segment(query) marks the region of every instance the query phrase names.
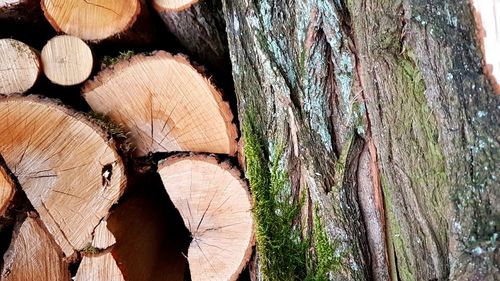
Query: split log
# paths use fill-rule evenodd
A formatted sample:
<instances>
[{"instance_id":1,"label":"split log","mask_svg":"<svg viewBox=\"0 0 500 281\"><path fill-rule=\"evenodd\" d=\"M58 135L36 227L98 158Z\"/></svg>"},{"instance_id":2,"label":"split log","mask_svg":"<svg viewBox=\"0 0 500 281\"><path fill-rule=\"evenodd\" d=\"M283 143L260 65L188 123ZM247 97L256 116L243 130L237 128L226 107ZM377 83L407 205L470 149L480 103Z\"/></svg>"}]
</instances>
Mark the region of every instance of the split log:
<instances>
[{"instance_id":1,"label":"split log","mask_svg":"<svg viewBox=\"0 0 500 281\"><path fill-rule=\"evenodd\" d=\"M135 155L143 156L153 152L185 151L219 153L234 155L237 147L237 131L235 126L232 122L233 117L228 103L224 102L221 94L210 81L201 75L188 61L184 56L179 55L173 56L163 50L149 55L141 54L120 62L100 72L93 80L86 83L83 89L84 97L94 111L107 115L116 123L125 127L131 134L131 138L136 148Z\"/></svg>"},{"instance_id":2,"label":"split log","mask_svg":"<svg viewBox=\"0 0 500 281\"><path fill-rule=\"evenodd\" d=\"M472 0L472 3L475 9L475 16L477 31L476 31L479 41L484 56L485 72L488 76L497 95L500 94L500 55L499 51L500 45L500 0Z\"/></svg>"},{"instance_id":3,"label":"split log","mask_svg":"<svg viewBox=\"0 0 500 281\"><path fill-rule=\"evenodd\" d=\"M92 244L87 247L80 252L83 256L78 268L75 278L76 281L89 281L100 280L121 281L126 280L114 256L112 255L111 248L116 242L114 235L107 229L107 221L103 219L99 225L94 229Z\"/></svg>"},{"instance_id":4,"label":"split log","mask_svg":"<svg viewBox=\"0 0 500 281\"><path fill-rule=\"evenodd\" d=\"M5 161L17 178L24 191L46 226L67 257L71 256L74 250L80 250L92 241L92 235L95 228L124 190L126 180L122 161L117 153L113 142L103 129L89 121L86 117L47 100L33 96L25 97L11 96L0 100L0 153L5 157Z\"/></svg>"},{"instance_id":5,"label":"split log","mask_svg":"<svg viewBox=\"0 0 500 281\"><path fill-rule=\"evenodd\" d=\"M116 243L116 240L114 236L109 230L107 227L107 222L106 220L102 220L100 224L96 227L94 231L92 243L92 247L98 249L103 249L101 250L107 249L112 246Z\"/></svg>"},{"instance_id":6,"label":"split log","mask_svg":"<svg viewBox=\"0 0 500 281\"><path fill-rule=\"evenodd\" d=\"M22 42L12 39L0 39L0 94L24 93L34 85L38 78L41 71L40 62L37 51Z\"/></svg>"},{"instance_id":7,"label":"split log","mask_svg":"<svg viewBox=\"0 0 500 281\"><path fill-rule=\"evenodd\" d=\"M97 280L116 281L122 281L126 280L110 251L105 253L91 256L84 256L79 266L75 279L77 281L93 281Z\"/></svg>"},{"instance_id":8,"label":"split log","mask_svg":"<svg viewBox=\"0 0 500 281\"><path fill-rule=\"evenodd\" d=\"M8 207L14 196L15 191L15 185L6 167L2 156L0 154L0 217L4 215L6 210Z\"/></svg>"},{"instance_id":9,"label":"split log","mask_svg":"<svg viewBox=\"0 0 500 281\"><path fill-rule=\"evenodd\" d=\"M9 281L42 280L70 280L69 265L65 262L63 253L54 241L38 218L28 216L24 222L14 232L11 245L4 257L4 267L2 273L2 280Z\"/></svg>"},{"instance_id":10,"label":"split log","mask_svg":"<svg viewBox=\"0 0 500 281\"><path fill-rule=\"evenodd\" d=\"M156 280L184 281L187 262L185 256L187 252L190 240L188 231L184 227L182 220L170 201L158 175L148 173L135 176L137 181L130 187L130 191L108 217L108 226L118 242L112 247L112 253L123 273L129 281Z\"/></svg>"},{"instance_id":11,"label":"split log","mask_svg":"<svg viewBox=\"0 0 500 281\"><path fill-rule=\"evenodd\" d=\"M57 36L48 41L46 45L43 48L41 54L41 59L44 73L50 81L56 84L65 86L74 85L81 83L89 77L92 70L93 62L93 58L91 50L87 44L77 37L66 35Z\"/></svg>"},{"instance_id":12,"label":"split log","mask_svg":"<svg viewBox=\"0 0 500 281\"><path fill-rule=\"evenodd\" d=\"M126 30L132 26L140 12L141 8L140 2L136 0L111 1L103 0L84 1L76 0L41 0L41 6L47 19L50 23L57 31L76 36L84 40L95 41L99 41L120 33Z\"/></svg>"},{"instance_id":13,"label":"split log","mask_svg":"<svg viewBox=\"0 0 500 281\"><path fill-rule=\"evenodd\" d=\"M168 194L184 220L185 225L191 233L192 240L187 254L192 281L205 280L236 280L250 258L253 244L253 221L251 210L250 196L246 185L240 178L240 172L226 163L218 163L216 158L201 155L185 157L175 157L167 159L160 165L158 170Z\"/></svg>"},{"instance_id":14,"label":"split log","mask_svg":"<svg viewBox=\"0 0 500 281\"><path fill-rule=\"evenodd\" d=\"M221 0L153 0L153 4L169 31L176 37L179 42L188 52L189 56L197 61L202 62L212 71L216 74L217 80L222 83L231 82L231 69L227 44L227 38L225 30L225 21L223 15Z\"/></svg>"}]
</instances>

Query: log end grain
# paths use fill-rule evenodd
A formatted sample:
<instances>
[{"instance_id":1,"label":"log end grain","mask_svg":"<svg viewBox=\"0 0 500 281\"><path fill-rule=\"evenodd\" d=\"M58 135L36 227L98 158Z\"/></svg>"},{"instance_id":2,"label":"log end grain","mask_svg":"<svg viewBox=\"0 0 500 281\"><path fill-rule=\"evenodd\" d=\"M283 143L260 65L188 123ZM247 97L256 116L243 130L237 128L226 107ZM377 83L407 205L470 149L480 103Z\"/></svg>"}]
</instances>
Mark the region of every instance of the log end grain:
<instances>
[{"instance_id":1,"label":"log end grain","mask_svg":"<svg viewBox=\"0 0 500 281\"><path fill-rule=\"evenodd\" d=\"M140 4L138 0L125 0L119 1L97 0L90 1L72 0L41 0L41 6L48 21L57 31L76 36L84 40L95 41L99 41L120 33L132 26L140 12Z\"/></svg>"},{"instance_id":2,"label":"log end grain","mask_svg":"<svg viewBox=\"0 0 500 281\"><path fill-rule=\"evenodd\" d=\"M87 44L77 37L66 35L57 36L48 41L46 45L43 48L41 54L41 59L44 73L50 81L56 84L65 86L74 85L81 83L89 77L92 70L93 63L93 59L91 50Z\"/></svg>"},{"instance_id":3,"label":"log end grain","mask_svg":"<svg viewBox=\"0 0 500 281\"><path fill-rule=\"evenodd\" d=\"M27 45L19 41L12 39L0 39L0 94L4 94L7 95L15 93L23 93L30 89L35 83L39 76L41 69L38 53Z\"/></svg>"},{"instance_id":4,"label":"log end grain","mask_svg":"<svg viewBox=\"0 0 500 281\"><path fill-rule=\"evenodd\" d=\"M169 158L160 165L158 170L168 194L184 220L185 225L191 233L192 239L187 255L192 280L236 280L250 258L254 241L252 209L251 201L247 185L240 179L240 172L226 163L218 163L215 158L203 155L193 155L193 156Z\"/></svg>"}]
</instances>

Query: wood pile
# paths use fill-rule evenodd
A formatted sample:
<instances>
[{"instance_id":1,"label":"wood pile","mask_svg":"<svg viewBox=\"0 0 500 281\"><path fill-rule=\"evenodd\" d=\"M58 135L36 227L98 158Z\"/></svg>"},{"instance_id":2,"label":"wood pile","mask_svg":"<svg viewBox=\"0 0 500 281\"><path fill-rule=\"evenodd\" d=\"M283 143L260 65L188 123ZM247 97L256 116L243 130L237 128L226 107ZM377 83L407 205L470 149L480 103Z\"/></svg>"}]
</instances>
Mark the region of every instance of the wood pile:
<instances>
[{"instance_id":1,"label":"wood pile","mask_svg":"<svg viewBox=\"0 0 500 281\"><path fill-rule=\"evenodd\" d=\"M0 254L1 280L212 280L238 280L245 270L253 250L254 236L251 198L247 184L238 166L238 126L233 115L232 92L220 89L232 89L231 77L222 77L230 72L223 20L221 10L209 9L205 1L152 1L0 0L0 21L9 23L0 27L0 57ZM36 31L39 17L54 29ZM29 38L20 37L21 23L33 31ZM20 30L12 28L17 21ZM199 17L196 24L192 15Z\"/></svg>"}]
</instances>

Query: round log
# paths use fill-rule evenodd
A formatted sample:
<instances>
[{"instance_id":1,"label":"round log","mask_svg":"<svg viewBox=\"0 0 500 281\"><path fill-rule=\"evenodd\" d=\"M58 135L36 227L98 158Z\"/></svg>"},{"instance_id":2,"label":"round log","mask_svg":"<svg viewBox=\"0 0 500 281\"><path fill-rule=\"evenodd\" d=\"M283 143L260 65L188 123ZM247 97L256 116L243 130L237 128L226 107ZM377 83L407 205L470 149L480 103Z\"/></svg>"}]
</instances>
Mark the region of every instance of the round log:
<instances>
[{"instance_id":1,"label":"round log","mask_svg":"<svg viewBox=\"0 0 500 281\"><path fill-rule=\"evenodd\" d=\"M31 203L40 215L41 219L68 258L76 250L81 249L91 243L94 229L107 214L109 209L118 199L125 187L125 179L123 163L115 149L114 143L103 130L85 117L46 99L30 96L26 97L10 96L0 101L0 152L4 157L7 164L15 175Z\"/></svg>"},{"instance_id":2,"label":"round log","mask_svg":"<svg viewBox=\"0 0 500 281\"><path fill-rule=\"evenodd\" d=\"M251 201L247 186L240 178L240 172L226 163L219 164L215 158L202 155L197 156L179 157L170 158L160 164L158 171L171 200L179 211L185 225L191 233L192 239L187 255L192 280L236 280L250 258L253 242L253 220L251 210Z\"/></svg>"},{"instance_id":3,"label":"round log","mask_svg":"<svg viewBox=\"0 0 500 281\"><path fill-rule=\"evenodd\" d=\"M88 45L83 41L77 37L66 35L62 35L51 38L43 48L41 54L41 59L44 73L50 81L56 84L65 86L74 85L81 83L89 77L92 70L93 62L92 52Z\"/></svg>"},{"instance_id":4,"label":"round log","mask_svg":"<svg viewBox=\"0 0 500 281\"><path fill-rule=\"evenodd\" d=\"M95 41L102 40L122 32L132 26L140 12L140 4L138 0L125 0L119 1L97 0L88 1L86 0L41 0L41 6L47 19L50 23L57 31L76 36L84 40Z\"/></svg>"},{"instance_id":5,"label":"round log","mask_svg":"<svg viewBox=\"0 0 500 281\"><path fill-rule=\"evenodd\" d=\"M35 83L39 76L41 69L38 53L33 49L27 45L17 40L5 38L7 39L0 39L0 94L4 94L7 95L15 93L23 93L30 89Z\"/></svg>"},{"instance_id":6,"label":"round log","mask_svg":"<svg viewBox=\"0 0 500 281\"><path fill-rule=\"evenodd\" d=\"M128 60L124 60L100 72L93 80L86 83L83 90L84 97L94 111L107 115L116 123L121 125L130 131L132 142L136 147L135 154L140 157L153 152L185 151L218 153L234 155L237 147L237 131L235 126L232 122L233 117L228 103L222 100L222 96L212 83L197 71L184 56L178 55L174 56L164 51L160 51L151 55L139 54Z\"/></svg>"},{"instance_id":7,"label":"round log","mask_svg":"<svg viewBox=\"0 0 500 281\"><path fill-rule=\"evenodd\" d=\"M156 8L160 10L169 11L178 11L183 10L188 8L192 5L200 1L196 0L154 0L153 2Z\"/></svg>"}]
</instances>

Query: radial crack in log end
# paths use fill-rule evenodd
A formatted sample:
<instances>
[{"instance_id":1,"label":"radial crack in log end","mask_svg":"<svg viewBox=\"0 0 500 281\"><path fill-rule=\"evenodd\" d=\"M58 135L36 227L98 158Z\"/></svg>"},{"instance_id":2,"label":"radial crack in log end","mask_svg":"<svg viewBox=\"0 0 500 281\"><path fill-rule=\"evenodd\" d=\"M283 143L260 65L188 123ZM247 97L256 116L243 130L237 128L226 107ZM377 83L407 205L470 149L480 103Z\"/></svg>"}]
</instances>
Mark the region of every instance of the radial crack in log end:
<instances>
[{"instance_id":1,"label":"radial crack in log end","mask_svg":"<svg viewBox=\"0 0 500 281\"><path fill-rule=\"evenodd\" d=\"M17 40L5 38L7 39L0 39L0 94L4 94L23 93L30 89L35 83L38 78L41 71L41 66L37 51L31 48L27 45Z\"/></svg>"},{"instance_id":2,"label":"radial crack in log end","mask_svg":"<svg viewBox=\"0 0 500 281\"><path fill-rule=\"evenodd\" d=\"M171 158L160 164L159 173L169 196L183 218L184 223L191 233L192 239L188 252L188 259L192 281L203 280L236 280L250 258L252 246L254 242L253 221L251 210L251 200L246 185L240 178L240 172L225 163L218 164L215 158L203 155Z\"/></svg>"},{"instance_id":3,"label":"radial crack in log end","mask_svg":"<svg viewBox=\"0 0 500 281\"><path fill-rule=\"evenodd\" d=\"M232 122L233 118L228 102L223 101L221 93L189 63L185 57L180 55L173 56L167 52L159 51L149 56L142 54L133 56L130 60L124 60L102 71L94 80L87 83L83 90L83 95L94 111L107 115L116 123L125 127L131 134L131 139L136 147L135 154L140 157L153 152L188 151L218 153L234 155L237 147L237 131L235 126Z\"/></svg>"},{"instance_id":4,"label":"radial crack in log end","mask_svg":"<svg viewBox=\"0 0 500 281\"><path fill-rule=\"evenodd\" d=\"M84 40L99 41L120 33L132 26L140 12L141 8L138 0L125 0L119 1L97 0L41 0L41 6L47 19L56 30L72 35L76 36Z\"/></svg>"},{"instance_id":5,"label":"radial crack in log end","mask_svg":"<svg viewBox=\"0 0 500 281\"><path fill-rule=\"evenodd\" d=\"M47 100L33 96L23 97L11 96L0 101L0 151L11 171L15 174L32 205L39 213L41 219L68 258L76 250L81 249L91 242L94 229L123 192L126 181L123 164L115 149L114 143L100 127L92 123L84 116ZM106 182L103 186L103 168L109 163L115 163L112 172L106 175Z\"/></svg>"},{"instance_id":6,"label":"radial crack in log end","mask_svg":"<svg viewBox=\"0 0 500 281\"><path fill-rule=\"evenodd\" d=\"M64 261L64 257L62 251L55 243L39 219L28 216L19 228L15 232L13 237L11 246L4 257L5 264L2 273L2 280L9 281L42 280L70 280L70 273L68 269L68 264Z\"/></svg>"},{"instance_id":7,"label":"radial crack in log end","mask_svg":"<svg viewBox=\"0 0 500 281\"><path fill-rule=\"evenodd\" d=\"M80 84L89 77L92 70L93 62L92 53L88 45L77 37L66 35L57 36L48 41L46 45L42 48L41 59L44 73L53 83L66 86Z\"/></svg>"},{"instance_id":8,"label":"radial crack in log end","mask_svg":"<svg viewBox=\"0 0 500 281\"><path fill-rule=\"evenodd\" d=\"M93 281L97 280L116 281L124 281L125 277L118 266L116 261L114 257L110 251L106 253L94 256L84 256L79 266L76 276L76 280L81 281Z\"/></svg>"}]
</instances>

